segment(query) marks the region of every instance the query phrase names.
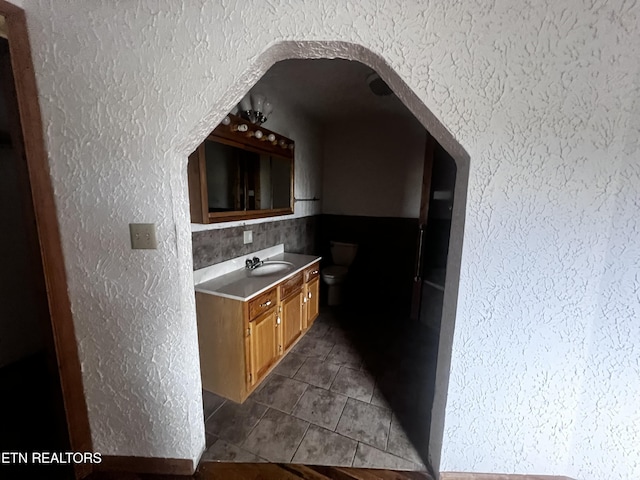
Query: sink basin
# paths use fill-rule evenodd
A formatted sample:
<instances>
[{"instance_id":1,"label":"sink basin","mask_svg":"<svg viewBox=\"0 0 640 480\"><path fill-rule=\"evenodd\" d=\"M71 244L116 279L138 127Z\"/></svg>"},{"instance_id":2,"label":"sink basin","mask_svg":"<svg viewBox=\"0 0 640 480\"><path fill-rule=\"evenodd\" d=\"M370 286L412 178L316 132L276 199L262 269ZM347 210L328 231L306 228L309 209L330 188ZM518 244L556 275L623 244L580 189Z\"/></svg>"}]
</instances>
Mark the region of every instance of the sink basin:
<instances>
[{"instance_id":1,"label":"sink basin","mask_svg":"<svg viewBox=\"0 0 640 480\"><path fill-rule=\"evenodd\" d=\"M289 262L281 261L265 261L259 266L249 272L249 276L258 277L273 275L278 274L285 273L293 269L293 264Z\"/></svg>"}]
</instances>

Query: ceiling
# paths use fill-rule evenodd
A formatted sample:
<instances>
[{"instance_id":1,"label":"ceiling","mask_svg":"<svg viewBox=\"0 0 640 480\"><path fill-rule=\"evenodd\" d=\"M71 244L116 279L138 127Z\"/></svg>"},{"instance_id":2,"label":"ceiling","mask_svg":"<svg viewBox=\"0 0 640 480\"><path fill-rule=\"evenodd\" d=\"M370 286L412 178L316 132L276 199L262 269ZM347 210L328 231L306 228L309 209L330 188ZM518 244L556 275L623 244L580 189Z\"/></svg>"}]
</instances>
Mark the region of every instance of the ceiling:
<instances>
[{"instance_id":1,"label":"ceiling","mask_svg":"<svg viewBox=\"0 0 640 480\"><path fill-rule=\"evenodd\" d=\"M365 115L389 115L415 118L395 95L383 96L374 96L367 83L367 77L375 71L359 62L339 59L311 59L299 60L279 61L265 74L253 88L253 92L273 93L275 97L286 98L289 105L323 124L335 119ZM277 102L273 106L277 110Z\"/></svg>"}]
</instances>

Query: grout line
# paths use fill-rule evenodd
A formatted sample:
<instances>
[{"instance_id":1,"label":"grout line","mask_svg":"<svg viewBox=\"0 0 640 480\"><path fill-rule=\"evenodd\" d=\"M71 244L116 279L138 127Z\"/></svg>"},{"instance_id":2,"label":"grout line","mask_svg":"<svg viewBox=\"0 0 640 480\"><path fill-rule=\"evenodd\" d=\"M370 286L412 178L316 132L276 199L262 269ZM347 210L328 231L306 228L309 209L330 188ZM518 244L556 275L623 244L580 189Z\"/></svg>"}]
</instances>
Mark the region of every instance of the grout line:
<instances>
[{"instance_id":1,"label":"grout line","mask_svg":"<svg viewBox=\"0 0 640 480\"><path fill-rule=\"evenodd\" d=\"M207 420L210 418L217 412L227 403L227 399L224 399L222 403L207 417L207 419L205 419L205 424Z\"/></svg>"},{"instance_id":2,"label":"grout line","mask_svg":"<svg viewBox=\"0 0 640 480\"><path fill-rule=\"evenodd\" d=\"M372 389L371 394L369 397L369 400L366 401L367 404L374 406L375 406L377 405L373 405L371 402L373 398L373 391Z\"/></svg>"},{"instance_id":3,"label":"grout line","mask_svg":"<svg viewBox=\"0 0 640 480\"><path fill-rule=\"evenodd\" d=\"M293 374L290 378L294 379L295 375L299 372L302 367L307 360L309 358L298 354L295 354L304 358L304 359L298 366ZM293 352L288 352L291 353Z\"/></svg>"},{"instance_id":4,"label":"grout line","mask_svg":"<svg viewBox=\"0 0 640 480\"><path fill-rule=\"evenodd\" d=\"M281 409L277 407L257 400L252 400L256 403L262 406L264 406L275 411L288 415L291 415L291 413Z\"/></svg>"},{"instance_id":5,"label":"grout line","mask_svg":"<svg viewBox=\"0 0 640 480\"><path fill-rule=\"evenodd\" d=\"M348 440L353 441L357 443L360 443L360 441L356 439L350 437L344 434L337 432L332 431L324 427L319 426L314 424L314 426L323 430L325 430L341 437Z\"/></svg>"},{"instance_id":6,"label":"grout line","mask_svg":"<svg viewBox=\"0 0 640 480\"><path fill-rule=\"evenodd\" d=\"M292 456L289 460L289 463L291 463L295 457L301 445L304 440L309 429L311 424L310 422L307 422L307 427L303 435ZM295 417L294 417L292 418L297 418Z\"/></svg>"},{"instance_id":7,"label":"grout line","mask_svg":"<svg viewBox=\"0 0 640 480\"><path fill-rule=\"evenodd\" d=\"M336 425L333 430L334 432L338 433L336 430L344 413L344 411L346 407L346 405L350 397L346 396L346 400L344 404ZM343 396L345 395L340 395Z\"/></svg>"},{"instance_id":8,"label":"grout line","mask_svg":"<svg viewBox=\"0 0 640 480\"><path fill-rule=\"evenodd\" d=\"M352 468L354 466L355 458L356 458L358 449L360 445L360 443L361 442L357 441L356 448L354 452L353 458L351 464Z\"/></svg>"},{"instance_id":9,"label":"grout line","mask_svg":"<svg viewBox=\"0 0 640 480\"><path fill-rule=\"evenodd\" d=\"M387 452L386 449L381 448L368 442L367 441L352 437L346 434L342 434L338 432L334 432L336 433L359 443L384 453L388 453L395 456L399 458L403 458L397 455Z\"/></svg>"},{"instance_id":10,"label":"grout line","mask_svg":"<svg viewBox=\"0 0 640 480\"><path fill-rule=\"evenodd\" d=\"M340 369L340 367L339 367L334 376L328 389L326 390L331 391L331 387L332 387L339 373ZM332 392L335 393L340 393L338 392ZM330 364L328 365L332 365L334 364Z\"/></svg>"},{"instance_id":11,"label":"grout line","mask_svg":"<svg viewBox=\"0 0 640 480\"><path fill-rule=\"evenodd\" d=\"M339 366L339 367L327 390L331 391L331 388L335 382L335 380L339 374L341 369L342 369L342 366ZM340 393L338 392L333 392L336 393Z\"/></svg>"},{"instance_id":12,"label":"grout line","mask_svg":"<svg viewBox=\"0 0 640 480\"><path fill-rule=\"evenodd\" d=\"M414 467L414 469L404 471L424 471L419 464L409 459L402 457L398 455L379 448L362 441L358 441L358 446L363 445L367 446L401 461L408 463ZM365 466L359 468L380 468L390 470L399 470L397 466L389 465L390 466L385 466L369 467ZM354 458L355 461L355 455Z\"/></svg>"},{"instance_id":13,"label":"grout line","mask_svg":"<svg viewBox=\"0 0 640 480\"><path fill-rule=\"evenodd\" d=\"M385 448L381 448L377 446L360 439L352 437L346 434L342 434L342 435L352 439L358 442L358 443L362 443L373 448L383 452L388 453L386 449L388 445L388 441L390 433L391 424L392 418L392 411L391 416L385 442ZM371 405L359 400L351 397L347 397L348 401L350 399L367 405ZM346 407L346 402L344 407L339 420L338 423L339 424L343 414ZM373 407L378 408L377 406L373 405ZM336 431L334 432L340 434L340 433ZM394 456L401 458L397 455ZM387 410L386 408L382 410Z\"/></svg>"},{"instance_id":14,"label":"grout line","mask_svg":"<svg viewBox=\"0 0 640 480\"><path fill-rule=\"evenodd\" d=\"M411 460L405 458L390 452L384 451L384 453L398 459L408 463L418 469L414 470L404 470L407 471L424 471L419 469L420 466ZM397 467L393 467L389 466L391 467L382 467L388 469L398 470L398 468Z\"/></svg>"},{"instance_id":15,"label":"grout line","mask_svg":"<svg viewBox=\"0 0 640 480\"><path fill-rule=\"evenodd\" d=\"M263 413L255 424L250 430L247 434L244 439L241 443L242 445L248 439L251 434L256 428L261 421L266 415L270 408L271 407L267 407ZM254 454L254 455L258 456L257 454L243 447L236 445L240 448L242 448L250 453ZM263 405L257 402L253 401L259 405Z\"/></svg>"},{"instance_id":16,"label":"grout line","mask_svg":"<svg viewBox=\"0 0 640 480\"><path fill-rule=\"evenodd\" d=\"M390 436L391 426L393 422L393 413L391 413L390 418L389 428L388 428L384 451L387 452L388 452L389 440Z\"/></svg>"},{"instance_id":17,"label":"grout line","mask_svg":"<svg viewBox=\"0 0 640 480\"><path fill-rule=\"evenodd\" d=\"M308 383L297 380L305 384L305 388L300 396L292 408L290 413L288 414L292 416L293 416L293 412L294 412L298 404L306 392L307 392L309 385Z\"/></svg>"}]
</instances>

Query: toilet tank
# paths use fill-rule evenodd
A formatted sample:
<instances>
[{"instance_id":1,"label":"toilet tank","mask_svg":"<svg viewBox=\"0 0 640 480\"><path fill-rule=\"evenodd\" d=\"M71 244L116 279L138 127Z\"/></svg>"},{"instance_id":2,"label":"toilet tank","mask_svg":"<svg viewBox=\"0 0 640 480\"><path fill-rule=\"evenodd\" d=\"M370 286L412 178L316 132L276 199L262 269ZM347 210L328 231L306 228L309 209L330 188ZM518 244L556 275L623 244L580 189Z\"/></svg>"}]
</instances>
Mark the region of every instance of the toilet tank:
<instances>
[{"instance_id":1,"label":"toilet tank","mask_svg":"<svg viewBox=\"0 0 640 480\"><path fill-rule=\"evenodd\" d=\"M347 267L351 265L355 257L358 248L357 244L346 243L331 241L330 246L332 259L334 264Z\"/></svg>"}]
</instances>

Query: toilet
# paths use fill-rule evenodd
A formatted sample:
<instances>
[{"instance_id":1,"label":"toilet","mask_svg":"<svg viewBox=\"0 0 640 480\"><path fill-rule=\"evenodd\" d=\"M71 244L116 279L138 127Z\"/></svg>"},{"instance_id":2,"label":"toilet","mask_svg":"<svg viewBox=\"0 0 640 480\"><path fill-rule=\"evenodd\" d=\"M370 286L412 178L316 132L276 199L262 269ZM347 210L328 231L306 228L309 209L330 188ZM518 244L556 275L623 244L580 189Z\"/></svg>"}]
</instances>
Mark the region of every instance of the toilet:
<instances>
[{"instance_id":1,"label":"toilet","mask_svg":"<svg viewBox=\"0 0 640 480\"><path fill-rule=\"evenodd\" d=\"M331 241L330 248L333 265L327 267L321 270L321 277L328 287L328 306L336 306L343 303L344 287L348 274L348 268L352 263L355 257L359 245L354 244Z\"/></svg>"}]
</instances>

